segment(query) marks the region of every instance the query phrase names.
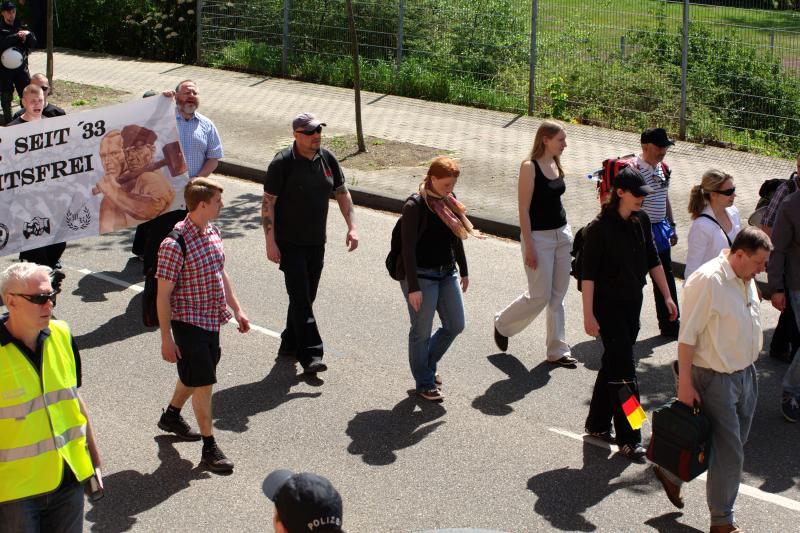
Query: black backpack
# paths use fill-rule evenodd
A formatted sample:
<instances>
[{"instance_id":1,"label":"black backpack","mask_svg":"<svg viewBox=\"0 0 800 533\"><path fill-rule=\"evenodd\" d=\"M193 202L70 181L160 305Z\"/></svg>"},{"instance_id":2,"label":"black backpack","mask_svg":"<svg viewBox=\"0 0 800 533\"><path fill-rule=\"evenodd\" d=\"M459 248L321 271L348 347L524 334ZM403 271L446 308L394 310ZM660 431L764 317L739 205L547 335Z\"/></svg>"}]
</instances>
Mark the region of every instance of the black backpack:
<instances>
[{"instance_id":1,"label":"black backpack","mask_svg":"<svg viewBox=\"0 0 800 533\"><path fill-rule=\"evenodd\" d=\"M401 229L402 215L398 219L392 231L390 250L385 260L385 266L391 278L397 281L402 281L405 277L405 271L398 268L398 261L402 263L402 244ZM427 208L421 210L418 232L418 236L424 232L427 225ZM406 200L413 200L418 206L424 203L421 196L416 192Z\"/></svg>"},{"instance_id":2,"label":"black backpack","mask_svg":"<svg viewBox=\"0 0 800 533\"><path fill-rule=\"evenodd\" d=\"M797 189L795 180L797 176L797 172L793 172L789 179L775 178L765 180L760 187L758 194L760 195L756 206L756 210L760 208L768 206L772 198L779 187L788 181L789 183L789 194L793 193Z\"/></svg>"},{"instance_id":3,"label":"black backpack","mask_svg":"<svg viewBox=\"0 0 800 533\"><path fill-rule=\"evenodd\" d=\"M142 308L142 316L144 327L158 327L159 325L157 310L157 295L158 281L155 276L158 265L150 267L146 273L143 293ZM185 260L186 250L186 243L181 233L177 230L173 229L166 238L172 238L178 243Z\"/></svg>"},{"instance_id":4,"label":"black backpack","mask_svg":"<svg viewBox=\"0 0 800 533\"><path fill-rule=\"evenodd\" d=\"M585 236L587 229L592 222L581 228L574 234L572 249L570 253L573 259L571 261L571 276L577 280L577 287L578 291L581 291L582 280L583 262L582 256L585 238Z\"/></svg>"}]
</instances>

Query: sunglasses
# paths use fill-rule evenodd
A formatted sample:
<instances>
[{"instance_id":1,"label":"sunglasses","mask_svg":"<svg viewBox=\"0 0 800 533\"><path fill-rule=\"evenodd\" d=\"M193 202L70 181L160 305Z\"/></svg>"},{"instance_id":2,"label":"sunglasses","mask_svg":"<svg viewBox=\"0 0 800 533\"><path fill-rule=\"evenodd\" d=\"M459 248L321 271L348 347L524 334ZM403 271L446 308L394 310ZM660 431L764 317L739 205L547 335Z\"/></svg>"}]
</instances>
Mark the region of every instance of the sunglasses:
<instances>
[{"instance_id":1,"label":"sunglasses","mask_svg":"<svg viewBox=\"0 0 800 533\"><path fill-rule=\"evenodd\" d=\"M322 127L321 125L316 128L312 130L295 130L299 133L309 136L322 132Z\"/></svg>"},{"instance_id":2,"label":"sunglasses","mask_svg":"<svg viewBox=\"0 0 800 533\"><path fill-rule=\"evenodd\" d=\"M55 304L58 291L53 291L49 293L44 293L31 295L18 293L12 293L13 295L22 297L28 301L36 305L41 305L45 304L48 300L54 304Z\"/></svg>"},{"instance_id":3,"label":"sunglasses","mask_svg":"<svg viewBox=\"0 0 800 533\"><path fill-rule=\"evenodd\" d=\"M45 85L46 86L41 86L42 91L45 93L49 93L50 87Z\"/></svg>"},{"instance_id":4,"label":"sunglasses","mask_svg":"<svg viewBox=\"0 0 800 533\"><path fill-rule=\"evenodd\" d=\"M712 191L725 196L731 196L735 193L736 189L737 188L733 187L728 189L722 190L720 190Z\"/></svg>"}]
</instances>

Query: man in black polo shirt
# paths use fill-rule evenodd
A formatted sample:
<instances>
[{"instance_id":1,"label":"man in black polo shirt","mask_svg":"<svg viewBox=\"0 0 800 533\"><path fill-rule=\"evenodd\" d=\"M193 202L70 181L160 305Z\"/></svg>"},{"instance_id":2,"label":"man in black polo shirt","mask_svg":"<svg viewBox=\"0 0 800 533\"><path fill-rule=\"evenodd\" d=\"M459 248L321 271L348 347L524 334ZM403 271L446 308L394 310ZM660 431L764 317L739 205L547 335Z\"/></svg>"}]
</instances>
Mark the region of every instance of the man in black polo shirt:
<instances>
[{"instance_id":1,"label":"man in black polo shirt","mask_svg":"<svg viewBox=\"0 0 800 533\"><path fill-rule=\"evenodd\" d=\"M326 125L309 113L302 113L293 120L294 144L275 155L267 170L261 214L268 260L279 264L284 274L289 301L286 326L281 335L279 355L296 356L306 373L314 374L328 369L323 362L323 344L312 309L322 271L326 238L326 224L330 195L333 193L347 225L346 245L351 252L358 246L358 235L354 220L353 203L340 165L333 154L321 147L321 128Z\"/></svg>"}]
</instances>

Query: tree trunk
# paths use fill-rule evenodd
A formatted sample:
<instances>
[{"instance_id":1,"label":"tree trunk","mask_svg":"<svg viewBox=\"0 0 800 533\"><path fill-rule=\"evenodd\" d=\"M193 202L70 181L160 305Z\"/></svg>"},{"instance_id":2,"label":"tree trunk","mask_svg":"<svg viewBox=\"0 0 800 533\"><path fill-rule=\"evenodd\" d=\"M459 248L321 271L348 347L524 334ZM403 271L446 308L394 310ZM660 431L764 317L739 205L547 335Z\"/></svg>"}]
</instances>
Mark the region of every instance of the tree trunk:
<instances>
[{"instance_id":1,"label":"tree trunk","mask_svg":"<svg viewBox=\"0 0 800 533\"><path fill-rule=\"evenodd\" d=\"M358 146L358 152L362 153L367 151L364 139L363 132L361 112L360 77L360 69L358 43L353 12L352 0L347 0L346 4L348 17L354 73L355 114Z\"/></svg>"}]
</instances>

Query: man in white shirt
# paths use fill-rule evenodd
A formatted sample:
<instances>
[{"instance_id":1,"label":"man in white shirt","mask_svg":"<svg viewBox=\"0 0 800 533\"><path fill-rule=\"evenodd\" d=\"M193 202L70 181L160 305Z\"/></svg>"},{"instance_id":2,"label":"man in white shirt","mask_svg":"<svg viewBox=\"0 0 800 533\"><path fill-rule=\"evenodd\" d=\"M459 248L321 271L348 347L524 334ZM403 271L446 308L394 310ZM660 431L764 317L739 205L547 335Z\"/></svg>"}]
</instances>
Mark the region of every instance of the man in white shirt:
<instances>
[{"instance_id":1,"label":"man in white shirt","mask_svg":"<svg viewBox=\"0 0 800 533\"><path fill-rule=\"evenodd\" d=\"M754 227L747 227L738 234L729 250L723 250L718 257L701 266L687 281L683 294L684 319L680 327L678 351L679 376L678 399L689 407L697 403L710 420L712 428L712 448L707 477L707 499L711 520L710 533L741 533L734 520L733 506L738 493L744 457L743 448L749 433L757 400L757 383L754 363L761 349L762 337L759 298L753 277L764 270L772 248L770 240L764 232ZM680 493L681 480L656 465L655 473L673 504L680 508L683 504Z\"/></svg>"}]
</instances>

